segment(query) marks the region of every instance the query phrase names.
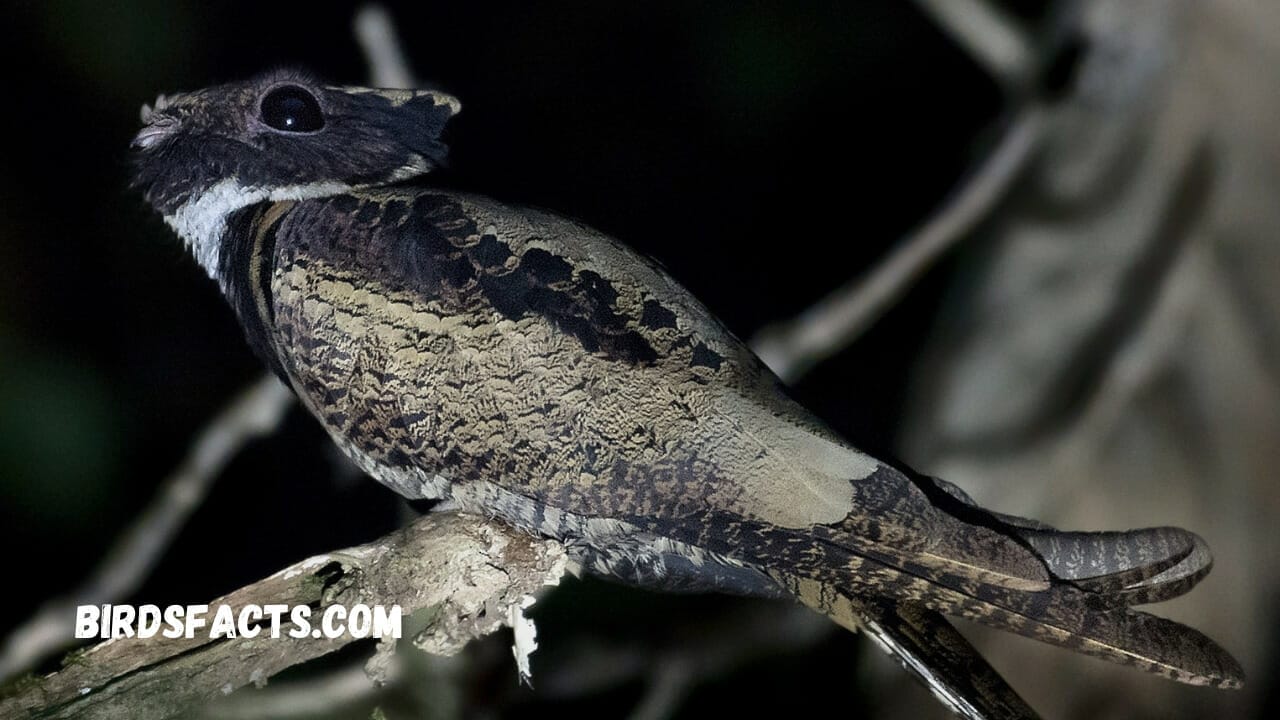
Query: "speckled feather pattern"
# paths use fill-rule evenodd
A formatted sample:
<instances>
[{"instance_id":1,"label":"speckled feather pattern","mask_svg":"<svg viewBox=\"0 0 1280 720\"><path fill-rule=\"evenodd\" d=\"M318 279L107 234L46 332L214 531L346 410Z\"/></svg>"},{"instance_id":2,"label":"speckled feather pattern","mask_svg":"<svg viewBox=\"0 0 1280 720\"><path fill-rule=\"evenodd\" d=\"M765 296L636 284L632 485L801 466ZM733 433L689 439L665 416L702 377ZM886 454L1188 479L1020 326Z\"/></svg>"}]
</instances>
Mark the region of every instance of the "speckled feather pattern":
<instances>
[{"instance_id":1,"label":"speckled feather pattern","mask_svg":"<svg viewBox=\"0 0 1280 720\"><path fill-rule=\"evenodd\" d=\"M569 250L563 238L583 237L582 228L530 213L499 213L483 201L428 192L405 198L368 193L299 204L279 223L273 288L277 347L298 348L284 356L291 375L315 402L331 432L380 456L385 465L411 465L464 480L486 478L562 507L610 506L612 515L697 514L708 504L790 527L842 520L851 512L854 492L848 480L867 476L877 464L812 426L796 426L790 437L778 438L773 423L798 423L803 413L772 388L770 379L702 310L671 299L648 269L639 279L608 264L614 245ZM387 208L399 222L383 228L371 222L354 248L347 233ZM649 327L637 321L646 304L675 319ZM918 513L903 513L901 524L919 523ZM352 353L349 337L363 338Z\"/></svg>"}]
</instances>

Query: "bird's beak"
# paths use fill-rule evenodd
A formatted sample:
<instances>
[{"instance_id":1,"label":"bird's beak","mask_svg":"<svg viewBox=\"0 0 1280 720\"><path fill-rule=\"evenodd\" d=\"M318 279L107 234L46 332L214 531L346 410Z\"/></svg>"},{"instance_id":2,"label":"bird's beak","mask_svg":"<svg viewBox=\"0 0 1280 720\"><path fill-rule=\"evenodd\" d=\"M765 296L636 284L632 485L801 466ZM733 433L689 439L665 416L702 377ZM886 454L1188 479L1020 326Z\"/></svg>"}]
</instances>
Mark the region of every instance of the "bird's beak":
<instances>
[{"instance_id":1,"label":"bird's beak","mask_svg":"<svg viewBox=\"0 0 1280 720\"><path fill-rule=\"evenodd\" d=\"M135 149L144 150L154 145L168 135L170 130L161 126L146 126L135 136L131 143L131 147Z\"/></svg>"},{"instance_id":2,"label":"bird's beak","mask_svg":"<svg viewBox=\"0 0 1280 720\"><path fill-rule=\"evenodd\" d=\"M144 103L140 110L140 119L144 126L140 132L133 139L131 147L135 149L144 150L153 146L174 132L178 126L177 119L160 113L171 103L171 98L160 94L152 105Z\"/></svg>"},{"instance_id":3,"label":"bird's beak","mask_svg":"<svg viewBox=\"0 0 1280 720\"><path fill-rule=\"evenodd\" d=\"M178 128L178 123L175 119L152 112L147 112L151 109L144 105L143 114L146 124L136 135L131 143L131 147L138 150L144 150L149 149L169 136Z\"/></svg>"}]
</instances>

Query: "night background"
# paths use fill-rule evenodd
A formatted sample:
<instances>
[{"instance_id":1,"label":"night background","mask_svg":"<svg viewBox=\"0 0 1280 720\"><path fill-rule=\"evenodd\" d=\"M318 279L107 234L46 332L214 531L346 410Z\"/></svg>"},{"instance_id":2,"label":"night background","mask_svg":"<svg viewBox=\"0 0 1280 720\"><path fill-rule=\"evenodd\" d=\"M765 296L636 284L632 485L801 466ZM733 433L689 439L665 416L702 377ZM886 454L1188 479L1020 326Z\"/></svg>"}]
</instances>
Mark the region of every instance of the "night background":
<instances>
[{"instance_id":1,"label":"night background","mask_svg":"<svg viewBox=\"0 0 1280 720\"><path fill-rule=\"evenodd\" d=\"M1079 3L1083 40L1061 41L1062 4L993 1L1047 48L1024 88L1001 85L915 2L868 0L838 3L386 3L418 80L459 97L464 109L449 125L450 166L425 181L574 216L657 259L742 338L789 318L873 267L963 185L1026 103L1056 114L1043 150L994 209L857 340L798 380L794 395L860 448L947 476L991 507L1090 530L1172 524L1203 534L1218 560L1213 575L1168 614L1205 631L1242 659L1251 682L1239 694L1190 688L1002 634L980 634L976 644L1045 717L1265 717L1276 706L1270 680L1277 646L1274 464L1280 419L1280 268L1274 200L1280 190L1275 81L1280 12L1225 3L1135 2L1127 13L1169 19L1166 27L1094 11L1117 3ZM222 406L263 374L223 299L158 216L129 187L129 142L139 126L138 108L159 93L194 89L282 66L300 66L337 83L366 85L369 69L350 28L358 3L184 2L9 2L0 43L8 95L0 206L0 545L7 548L0 635L83 581ZM773 604L714 597L669 597L569 578L534 607L541 647L533 657L534 689L518 687L505 631L476 643L448 669L448 703L408 680L330 708L329 718L365 718L376 705L390 717L628 717L647 695L647 662L673 657L737 617L782 624L795 620ZM405 502L343 461L316 423L295 406L280 430L240 451L130 603L203 603L313 554L375 540L411 517ZM858 636L801 623L795 638L715 666L657 718L720 714L868 717L946 717L944 710ZM1105 449L1066 460L1095 389L1104 388L1165 304L1163 278L1192 278L1186 319L1157 350L1159 370L1114 414ZM1124 77L1134 85L1099 102L1079 74L1093 51L1132 31L1159 65ZM580 652L619 658L619 676L577 688L556 671ZM1039 326L1078 306L1084 311L1040 332L1050 350L999 346L1002 328ZM362 663L371 646L359 644L266 687ZM1006 389L946 412L975 367ZM1023 272L1010 258L1025 239L1052 268ZM1205 174L1213 189L1187 201L1180 172ZM1104 290L1088 289L1115 265L1137 268ZM986 489L969 481L990 463L1003 479ZM1212 273L1178 270L1212 255ZM1006 491L1013 476L1034 489L1015 496ZM1123 128L1095 129L1106 112ZM1049 390L1019 385L1052 376ZM1211 314L1221 304L1240 327ZM1036 407L1006 409L1010 397ZM1199 212L1165 213L1198 202Z\"/></svg>"}]
</instances>

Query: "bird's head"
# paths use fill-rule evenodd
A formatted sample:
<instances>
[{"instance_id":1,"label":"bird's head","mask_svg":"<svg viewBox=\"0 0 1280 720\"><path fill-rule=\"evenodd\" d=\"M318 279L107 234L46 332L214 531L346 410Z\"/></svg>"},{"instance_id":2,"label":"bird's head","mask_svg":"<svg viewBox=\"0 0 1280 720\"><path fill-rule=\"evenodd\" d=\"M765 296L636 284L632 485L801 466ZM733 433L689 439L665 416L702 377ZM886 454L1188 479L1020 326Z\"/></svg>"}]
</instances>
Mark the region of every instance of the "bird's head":
<instances>
[{"instance_id":1,"label":"bird's head","mask_svg":"<svg viewBox=\"0 0 1280 720\"><path fill-rule=\"evenodd\" d=\"M338 185L350 187L391 182L427 172L442 162L447 149L439 138L445 124L461 107L450 95L430 90L384 90L326 85L298 71L278 71L247 80L186 93L158 97L154 105L142 107L143 129L134 137L135 181L156 208L167 216L221 183L268 196L307 195L307 188Z\"/></svg>"},{"instance_id":2,"label":"bird's head","mask_svg":"<svg viewBox=\"0 0 1280 720\"><path fill-rule=\"evenodd\" d=\"M340 193L355 187L394 182L425 173L442 163L447 149L439 138L447 121L461 108L456 98L433 90L385 90L327 85L297 71L276 71L248 80L190 92L158 97L154 105L141 108L142 130L134 137L135 185L185 240L207 270L216 262L218 236L229 211L265 200L303 199Z\"/></svg>"}]
</instances>

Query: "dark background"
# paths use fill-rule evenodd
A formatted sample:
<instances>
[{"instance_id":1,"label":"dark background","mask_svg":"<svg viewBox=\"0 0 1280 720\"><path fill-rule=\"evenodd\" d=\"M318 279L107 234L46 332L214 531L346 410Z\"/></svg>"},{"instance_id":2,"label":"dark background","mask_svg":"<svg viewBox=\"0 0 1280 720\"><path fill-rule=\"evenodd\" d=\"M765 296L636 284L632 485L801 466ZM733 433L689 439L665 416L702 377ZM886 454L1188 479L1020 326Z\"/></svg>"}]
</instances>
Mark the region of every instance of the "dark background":
<instances>
[{"instance_id":1,"label":"dark background","mask_svg":"<svg viewBox=\"0 0 1280 720\"><path fill-rule=\"evenodd\" d=\"M419 78L458 96L465 107L451 127L452 167L430 181L547 208L584 220L658 259L742 337L789 316L868 267L936 205L984 149L1005 105L996 87L909 2L861 0L857 2L485 3L388 3ZM349 26L356 3L28 2L8 6L0 50L7 74L5 151L0 170L0 535L11 592L0 593L0 633L81 580L187 450L191 437L228 398L261 372L222 298L157 216L129 189L128 142L138 127L138 107L161 92L193 89L283 65L299 65L339 83L363 84L368 73ZM311 554L377 538L401 522L400 500L340 462L313 421L295 410L282 432L240 454L134 602L200 603ZM914 355L936 311L942 267L853 347L805 378L795 391L801 399L864 449L889 452ZM874 702L874 689L856 684L857 640L838 633L806 654L760 661L698 689L683 711L688 718L711 708L800 713L831 703L847 716ZM544 647L553 647L558 633L661 635L719 611L728 600L659 598L589 582L570 581L539 608ZM488 681L525 707L621 715L642 692L639 681L602 695L537 707L538 693L514 689L514 671L506 664ZM1041 14L1034 2L1010 6L1033 23ZM497 691L480 683L476 703Z\"/></svg>"}]
</instances>

